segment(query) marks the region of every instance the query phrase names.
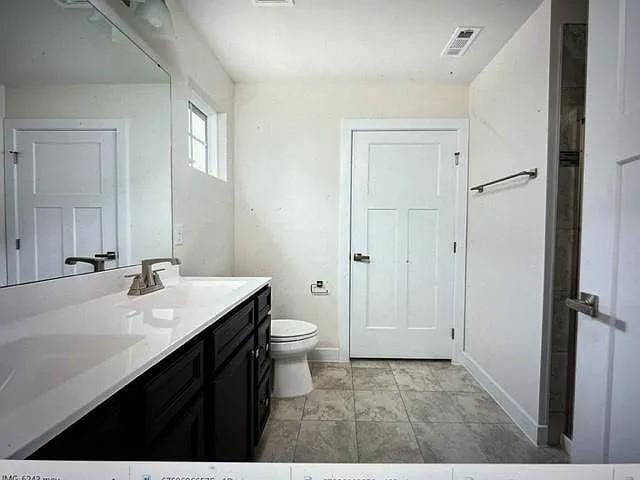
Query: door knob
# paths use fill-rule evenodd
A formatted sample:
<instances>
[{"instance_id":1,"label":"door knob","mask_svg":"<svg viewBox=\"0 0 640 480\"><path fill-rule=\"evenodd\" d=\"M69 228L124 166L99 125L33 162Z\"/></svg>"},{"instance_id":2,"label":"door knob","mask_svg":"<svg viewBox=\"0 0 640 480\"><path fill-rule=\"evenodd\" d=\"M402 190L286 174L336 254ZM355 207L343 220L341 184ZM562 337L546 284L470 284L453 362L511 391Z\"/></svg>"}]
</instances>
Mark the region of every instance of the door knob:
<instances>
[{"instance_id":1,"label":"door knob","mask_svg":"<svg viewBox=\"0 0 640 480\"><path fill-rule=\"evenodd\" d=\"M357 262L368 263L370 262L370 257L369 255L365 255L361 253L354 253L353 258L353 260Z\"/></svg>"},{"instance_id":2,"label":"door knob","mask_svg":"<svg viewBox=\"0 0 640 480\"><path fill-rule=\"evenodd\" d=\"M580 297L577 299L572 299L570 298L566 299L566 304L569 308L592 317L596 317L598 314L598 308L599 296L583 292L580 292Z\"/></svg>"}]
</instances>

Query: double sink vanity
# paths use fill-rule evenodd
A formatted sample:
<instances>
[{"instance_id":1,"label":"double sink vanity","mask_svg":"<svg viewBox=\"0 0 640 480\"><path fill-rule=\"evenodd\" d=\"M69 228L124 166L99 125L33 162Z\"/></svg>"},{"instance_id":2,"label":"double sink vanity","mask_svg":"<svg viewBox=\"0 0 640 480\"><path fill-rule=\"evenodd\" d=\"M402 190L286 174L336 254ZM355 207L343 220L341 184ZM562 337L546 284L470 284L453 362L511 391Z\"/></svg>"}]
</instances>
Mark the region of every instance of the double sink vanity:
<instances>
[{"instance_id":1,"label":"double sink vanity","mask_svg":"<svg viewBox=\"0 0 640 480\"><path fill-rule=\"evenodd\" d=\"M270 322L271 291L268 278L236 278L180 277L173 266L161 275L166 288L141 296L129 296L125 290L0 326L0 429L1 433L0 458L110 460L250 461L269 414L271 389Z\"/></svg>"}]
</instances>

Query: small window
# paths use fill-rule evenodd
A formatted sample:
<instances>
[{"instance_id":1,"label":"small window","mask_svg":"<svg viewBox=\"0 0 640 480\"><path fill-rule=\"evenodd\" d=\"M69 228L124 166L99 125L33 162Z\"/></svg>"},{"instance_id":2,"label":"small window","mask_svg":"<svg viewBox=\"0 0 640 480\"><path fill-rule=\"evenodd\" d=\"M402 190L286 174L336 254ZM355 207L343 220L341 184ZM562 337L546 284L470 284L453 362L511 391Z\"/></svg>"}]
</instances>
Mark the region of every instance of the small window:
<instances>
[{"instance_id":1,"label":"small window","mask_svg":"<svg viewBox=\"0 0 640 480\"><path fill-rule=\"evenodd\" d=\"M193 102L189 102L189 129L188 133L189 139L189 160L190 166L205 173L212 173L213 162L211 156L212 145L210 145L211 135L211 119L202 109L197 107Z\"/></svg>"},{"instance_id":2,"label":"small window","mask_svg":"<svg viewBox=\"0 0 640 480\"><path fill-rule=\"evenodd\" d=\"M223 113L218 113L205 102L202 95L193 90L188 106L188 157L190 166L200 171L225 181L227 177L226 165L227 115Z\"/></svg>"}]
</instances>

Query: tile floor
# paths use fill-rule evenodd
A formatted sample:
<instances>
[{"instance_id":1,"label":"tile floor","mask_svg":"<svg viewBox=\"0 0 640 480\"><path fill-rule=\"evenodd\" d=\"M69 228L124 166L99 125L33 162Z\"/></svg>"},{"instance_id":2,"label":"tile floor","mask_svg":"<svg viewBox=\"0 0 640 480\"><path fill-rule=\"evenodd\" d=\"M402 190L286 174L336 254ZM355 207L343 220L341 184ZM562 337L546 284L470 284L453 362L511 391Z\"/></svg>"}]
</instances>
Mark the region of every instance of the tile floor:
<instances>
[{"instance_id":1,"label":"tile floor","mask_svg":"<svg viewBox=\"0 0 640 480\"><path fill-rule=\"evenodd\" d=\"M289 399L273 399L271 416L257 451L257 460L265 462L341 462L462 463L555 463L568 461L566 455L559 449L534 447L488 394L475 381L464 368L444 361L408 361L352 360L350 364L311 364L315 390L305 397Z\"/></svg>"}]
</instances>

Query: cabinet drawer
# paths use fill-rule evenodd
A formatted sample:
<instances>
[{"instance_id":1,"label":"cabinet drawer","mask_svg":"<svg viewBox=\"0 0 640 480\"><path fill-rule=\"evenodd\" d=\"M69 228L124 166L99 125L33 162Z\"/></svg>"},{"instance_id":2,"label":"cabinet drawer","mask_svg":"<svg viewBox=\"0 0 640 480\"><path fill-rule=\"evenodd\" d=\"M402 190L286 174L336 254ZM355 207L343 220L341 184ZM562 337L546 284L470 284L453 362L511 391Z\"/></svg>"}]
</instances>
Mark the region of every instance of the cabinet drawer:
<instances>
[{"instance_id":1,"label":"cabinet drawer","mask_svg":"<svg viewBox=\"0 0 640 480\"><path fill-rule=\"evenodd\" d=\"M271 307L271 288L268 286L256 295L256 302L258 314L258 321L260 321L269 314Z\"/></svg>"},{"instance_id":2,"label":"cabinet drawer","mask_svg":"<svg viewBox=\"0 0 640 480\"><path fill-rule=\"evenodd\" d=\"M181 354L167 361L167 366L153 376L143 387L145 430L146 441L150 440L170 422L179 410L185 406L203 386L204 360L204 342L200 340Z\"/></svg>"},{"instance_id":3,"label":"cabinet drawer","mask_svg":"<svg viewBox=\"0 0 640 480\"><path fill-rule=\"evenodd\" d=\"M270 365L270 337L271 317L267 316L257 329L257 346L256 344L257 360L256 370L257 372L257 378L261 379Z\"/></svg>"},{"instance_id":4,"label":"cabinet drawer","mask_svg":"<svg viewBox=\"0 0 640 480\"><path fill-rule=\"evenodd\" d=\"M266 375L262 380L257 390L257 398L256 427L255 438L256 444L258 443L270 414L271 394L271 375Z\"/></svg>"},{"instance_id":5,"label":"cabinet drawer","mask_svg":"<svg viewBox=\"0 0 640 480\"><path fill-rule=\"evenodd\" d=\"M223 321L221 325L216 327L213 332L213 367L217 371L242 343L253 331L255 325L254 302L249 302L231 314Z\"/></svg>"}]
</instances>

